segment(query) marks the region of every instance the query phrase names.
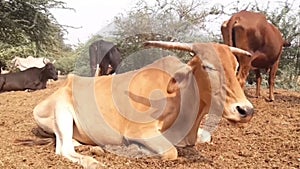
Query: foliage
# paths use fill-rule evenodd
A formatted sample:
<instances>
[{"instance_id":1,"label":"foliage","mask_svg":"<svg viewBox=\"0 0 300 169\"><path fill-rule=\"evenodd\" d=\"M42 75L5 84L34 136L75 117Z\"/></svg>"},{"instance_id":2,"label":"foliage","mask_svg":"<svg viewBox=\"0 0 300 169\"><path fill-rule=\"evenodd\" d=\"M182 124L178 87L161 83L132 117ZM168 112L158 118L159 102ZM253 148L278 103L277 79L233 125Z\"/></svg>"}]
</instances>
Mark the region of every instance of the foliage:
<instances>
[{"instance_id":1,"label":"foliage","mask_svg":"<svg viewBox=\"0 0 300 169\"><path fill-rule=\"evenodd\" d=\"M73 54L71 53L67 53L66 56L59 58L55 63L55 65L56 69L61 71L61 74L65 74L64 75L69 73L73 71L74 71L74 66L76 62L77 57Z\"/></svg>"},{"instance_id":2,"label":"foliage","mask_svg":"<svg viewBox=\"0 0 300 169\"><path fill-rule=\"evenodd\" d=\"M76 50L74 55L76 60L75 60L74 64L74 69L73 73L78 75L85 76L90 76L90 67L89 50L89 46L94 42L98 40L103 39L103 37L99 35L95 35L93 36L84 44L79 44L79 45Z\"/></svg>"},{"instance_id":3,"label":"foliage","mask_svg":"<svg viewBox=\"0 0 300 169\"><path fill-rule=\"evenodd\" d=\"M65 30L63 26L59 24L49 10L52 8L70 9L66 7L64 2L53 0L1 0L0 3L0 60L6 60L6 62L16 56L22 57L26 57L30 55L36 57L42 57L46 56L52 58L57 58L62 57L62 53L70 51L70 47L66 46L63 41L63 34Z\"/></svg>"},{"instance_id":4,"label":"foliage","mask_svg":"<svg viewBox=\"0 0 300 169\"><path fill-rule=\"evenodd\" d=\"M122 52L124 58L141 49L142 42L149 40L181 41L190 42L195 41L196 37L200 37L199 32L204 26L204 18L210 13L203 10L198 9L206 3L206 2L193 0L189 1L181 0L158 0L154 1L139 0L136 4L130 11L115 18L116 31L114 32L118 46Z\"/></svg>"}]
</instances>

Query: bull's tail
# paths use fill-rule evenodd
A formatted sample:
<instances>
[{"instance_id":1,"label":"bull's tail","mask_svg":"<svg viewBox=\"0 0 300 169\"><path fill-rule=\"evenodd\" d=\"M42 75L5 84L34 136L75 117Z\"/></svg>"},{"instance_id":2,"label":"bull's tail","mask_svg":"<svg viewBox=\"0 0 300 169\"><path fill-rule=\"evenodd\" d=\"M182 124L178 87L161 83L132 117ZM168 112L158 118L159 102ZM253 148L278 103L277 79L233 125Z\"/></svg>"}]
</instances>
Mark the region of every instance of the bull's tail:
<instances>
[{"instance_id":1,"label":"bull's tail","mask_svg":"<svg viewBox=\"0 0 300 169\"><path fill-rule=\"evenodd\" d=\"M291 43L289 41L285 40L283 40L283 47L290 47L291 45Z\"/></svg>"},{"instance_id":2,"label":"bull's tail","mask_svg":"<svg viewBox=\"0 0 300 169\"><path fill-rule=\"evenodd\" d=\"M42 129L38 127L39 128L33 129L34 136L35 135L39 137L43 137L42 138L36 139L16 139L15 142L16 143L20 145L32 146L37 145L45 145L54 144L55 140L55 135L53 134L48 133L43 130Z\"/></svg>"},{"instance_id":3,"label":"bull's tail","mask_svg":"<svg viewBox=\"0 0 300 169\"><path fill-rule=\"evenodd\" d=\"M16 143L20 145L30 146L39 145L45 145L54 144L54 142L55 138L42 138L40 139L16 139L15 142Z\"/></svg>"}]
</instances>

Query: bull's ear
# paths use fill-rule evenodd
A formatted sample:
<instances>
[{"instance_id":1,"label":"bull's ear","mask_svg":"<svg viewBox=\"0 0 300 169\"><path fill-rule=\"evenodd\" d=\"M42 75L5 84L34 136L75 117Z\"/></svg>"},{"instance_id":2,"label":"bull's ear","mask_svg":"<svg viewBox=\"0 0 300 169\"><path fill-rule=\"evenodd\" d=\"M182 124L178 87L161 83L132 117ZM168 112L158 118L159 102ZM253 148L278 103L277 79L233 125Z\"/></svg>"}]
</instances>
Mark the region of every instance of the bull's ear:
<instances>
[{"instance_id":1,"label":"bull's ear","mask_svg":"<svg viewBox=\"0 0 300 169\"><path fill-rule=\"evenodd\" d=\"M191 67L187 65L175 72L175 73L173 77L172 76L168 83L167 90L168 93L172 93L177 91L181 88L183 88L187 86L190 80L192 73L192 69Z\"/></svg>"},{"instance_id":2,"label":"bull's ear","mask_svg":"<svg viewBox=\"0 0 300 169\"><path fill-rule=\"evenodd\" d=\"M168 93L172 93L180 89L179 88L177 81L172 77L169 82L167 87L167 91Z\"/></svg>"}]
</instances>

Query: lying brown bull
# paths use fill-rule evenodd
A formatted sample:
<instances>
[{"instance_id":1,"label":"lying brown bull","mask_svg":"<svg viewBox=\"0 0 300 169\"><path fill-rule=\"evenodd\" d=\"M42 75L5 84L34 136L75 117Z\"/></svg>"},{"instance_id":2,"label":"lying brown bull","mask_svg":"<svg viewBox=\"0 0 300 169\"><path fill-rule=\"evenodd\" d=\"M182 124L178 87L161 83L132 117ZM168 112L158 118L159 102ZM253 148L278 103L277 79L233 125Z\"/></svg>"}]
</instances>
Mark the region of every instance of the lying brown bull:
<instances>
[{"instance_id":1,"label":"lying brown bull","mask_svg":"<svg viewBox=\"0 0 300 169\"><path fill-rule=\"evenodd\" d=\"M253 56L251 58L243 57L238 58L240 65L239 71L237 76L242 87L244 88L250 70L254 68L256 75L256 97L260 96L260 87L262 79L260 72L260 69L264 69L269 70L269 97L270 101L274 101L274 88L275 78L279 63L280 57L282 53L283 46L289 46L290 44L283 40L282 36L280 32L275 26L268 22L264 14L245 11L241 11L233 15L229 20L224 22L221 27L222 34L225 44L239 48L243 49L250 52Z\"/></svg>"},{"instance_id":2,"label":"lying brown bull","mask_svg":"<svg viewBox=\"0 0 300 169\"><path fill-rule=\"evenodd\" d=\"M146 42L145 46L155 46L170 49L177 49L192 52L196 55L188 64L181 63L176 57L166 57L158 60L138 70L112 76L104 76L92 78L69 75L64 85L54 93L36 106L33 113L38 126L48 133L54 133L56 137L56 153L82 165L86 168L96 166L98 162L93 158L75 153L72 137L81 143L104 146L108 144L119 145L127 143L138 143L165 159L176 159L178 155L175 146L190 146L196 143L199 124L204 115L212 111L222 114L227 119L238 122L248 122L253 114L253 106L246 98L235 76L237 61L232 52L236 53L249 54L248 52L235 48L230 48L226 45L214 44L203 44L199 43L191 44L168 42ZM216 107L211 106L216 103Z\"/></svg>"}]
</instances>

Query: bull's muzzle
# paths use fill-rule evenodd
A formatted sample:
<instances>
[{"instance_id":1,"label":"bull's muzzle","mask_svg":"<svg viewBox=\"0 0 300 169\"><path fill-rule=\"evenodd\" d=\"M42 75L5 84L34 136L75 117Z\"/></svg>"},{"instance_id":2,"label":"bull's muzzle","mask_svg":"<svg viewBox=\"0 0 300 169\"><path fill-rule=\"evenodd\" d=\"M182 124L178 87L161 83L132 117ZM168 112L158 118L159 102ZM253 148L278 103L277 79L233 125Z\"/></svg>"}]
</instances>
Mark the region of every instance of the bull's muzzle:
<instances>
[{"instance_id":1,"label":"bull's muzzle","mask_svg":"<svg viewBox=\"0 0 300 169\"><path fill-rule=\"evenodd\" d=\"M251 107L246 106L242 107L240 106L236 106L236 109L242 118L244 118L248 116L252 116L254 112L254 109Z\"/></svg>"},{"instance_id":2,"label":"bull's muzzle","mask_svg":"<svg viewBox=\"0 0 300 169\"><path fill-rule=\"evenodd\" d=\"M240 117L240 122L246 122L250 121L250 120L252 117L254 113L254 109L253 106L249 106L247 105L241 106L237 105L235 108L238 113Z\"/></svg>"}]
</instances>

